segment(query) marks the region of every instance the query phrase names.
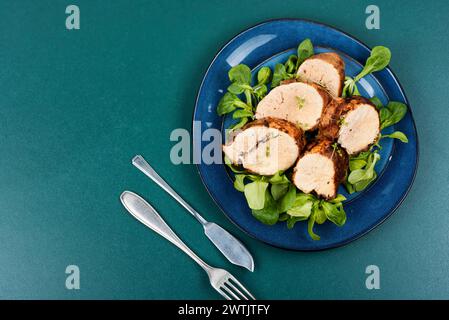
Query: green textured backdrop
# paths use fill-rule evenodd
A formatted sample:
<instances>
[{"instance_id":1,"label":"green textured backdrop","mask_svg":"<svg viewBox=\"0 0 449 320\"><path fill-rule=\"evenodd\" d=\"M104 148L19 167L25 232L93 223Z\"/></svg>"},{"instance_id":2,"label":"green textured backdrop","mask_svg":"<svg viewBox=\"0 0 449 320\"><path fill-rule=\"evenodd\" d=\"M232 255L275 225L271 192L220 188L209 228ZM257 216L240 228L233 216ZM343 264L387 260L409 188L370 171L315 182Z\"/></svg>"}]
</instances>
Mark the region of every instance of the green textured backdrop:
<instances>
[{"instance_id":1,"label":"green textured backdrop","mask_svg":"<svg viewBox=\"0 0 449 320\"><path fill-rule=\"evenodd\" d=\"M447 81L449 42L447 38L449 1L374 1L381 8L381 30L365 30L365 7L373 1L144 1L0 1L0 298L212 299L220 297L210 288L204 272L174 247L126 214L118 199L122 189L134 190L150 200L182 238L210 263L230 270L260 298L377 298L449 298L449 169ZM169 162L170 132L179 127L190 129L195 97L204 72L218 49L229 39L246 28L264 20L283 17L308 18L335 26L359 38L371 46L383 43L393 51L392 67L403 85L414 113L420 140L420 165L414 186L400 209L383 225L359 240L339 249L314 253L289 252L267 246L243 234L225 218L207 194L193 165L174 166ZM254 255L256 267L254 274L230 265L203 235L201 226L129 163L136 153L143 153L177 190L207 218L217 222L241 238ZM81 31L65 30L65 7L73 2L81 9ZM381 289L370 291L365 288L365 266L375 264L381 268ZM65 289L65 267L70 264L79 265L81 272L81 290Z\"/></svg>"}]
</instances>

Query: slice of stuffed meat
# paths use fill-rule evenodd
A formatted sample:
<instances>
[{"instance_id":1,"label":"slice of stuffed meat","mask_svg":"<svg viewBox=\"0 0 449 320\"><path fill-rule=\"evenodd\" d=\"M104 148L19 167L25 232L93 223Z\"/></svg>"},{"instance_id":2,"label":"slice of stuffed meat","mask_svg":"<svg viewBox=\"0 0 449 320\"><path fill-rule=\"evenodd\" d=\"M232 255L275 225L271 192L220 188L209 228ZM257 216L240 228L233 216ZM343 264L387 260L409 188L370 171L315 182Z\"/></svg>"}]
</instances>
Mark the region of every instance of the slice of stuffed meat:
<instances>
[{"instance_id":1,"label":"slice of stuffed meat","mask_svg":"<svg viewBox=\"0 0 449 320\"><path fill-rule=\"evenodd\" d=\"M324 89L317 85L312 83L294 82L283 84L271 90L269 94L260 101L257 107L255 118L259 119L267 117L273 117L287 120L296 125L305 131L310 131L317 128L324 109L331 98Z\"/></svg>"},{"instance_id":2,"label":"slice of stuffed meat","mask_svg":"<svg viewBox=\"0 0 449 320\"><path fill-rule=\"evenodd\" d=\"M337 53L329 52L314 55L303 62L298 69L297 75L301 81L308 81L316 83L327 89L330 94L334 97L339 97L341 96L344 83L345 73L345 64L341 57Z\"/></svg>"},{"instance_id":3,"label":"slice of stuffed meat","mask_svg":"<svg viewBox=\"0 0 449 320\"><path fill-rule=\"evenodd\" d=\"M340 148L334 141L327 139L311 141L306 147L304 154L298 160L294 168L292 180L298 189L305 193L314 193L319 197L328 200L332 199L336 197L339 184L344 180L347 172L348 164L348 156L344 149Z\"/></svg>"},{"instance_id":4,"label":"slice of stuffed meat","mask_svg":"<svg viewBox=\"0 0 449 320\"><path fill-rule=\"evenodd\" d=\"M223 153L235 164L240 165L252 172L261 175L272 175L281 170L286 170L293 166L295 162L304 149L305 143L304 132L293 124L285 120L281 119L267 117L253 121L236 132L233 132L232 136L228 142L223 147Z\"/></svg>"},{"instance_id":5,"label":"slice of stuffed meat","mask_svg":"<svg viewBox=\"0 0 449 320\"><path fill-rule=\"evenodd\" d=\"M380 129L380 117L377 108L366 98L358 96L351 97L353 98L336 100L326 107L319 125L319 136L334 139L346 150L349 155L355 155L366 150L378 140Z\"/></svg>"}]
</instances>

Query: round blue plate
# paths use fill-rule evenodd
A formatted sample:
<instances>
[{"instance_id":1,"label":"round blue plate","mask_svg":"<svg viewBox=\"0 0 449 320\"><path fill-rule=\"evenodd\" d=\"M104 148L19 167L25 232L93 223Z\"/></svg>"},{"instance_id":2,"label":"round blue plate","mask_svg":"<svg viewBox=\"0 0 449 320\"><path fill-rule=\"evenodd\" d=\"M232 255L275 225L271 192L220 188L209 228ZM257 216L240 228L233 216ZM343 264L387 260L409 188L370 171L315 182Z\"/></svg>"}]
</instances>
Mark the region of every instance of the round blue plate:
<instances>
[{"instance_id":1,"label":"round blue plate","mask_svg":"<svg viewBox=\"0 0 449 320\"><path fill-rule=\"evenodd\" d=\"M404 119L394 126L382 131L388 133L398 130L404 132L410 141L406 144L392 139L382 139L381 161L375 166L379 176L371 186L362 192L348 195L342 186L339 191L349 199L343 204L348 217L344 227L338 227L329 222L315 226L315 232L321 236L321 240L315 241L308 236L306 222L298 222L292 230L288 230L285 223L279 223L273 226L266 226L253 217L243 194L234 189L231 175L224 164L198 164L198 170L204 184L210 195L225 214L239 227L252 236L271 245L287 249L307 251L327 249L343 245L352 241L367 233L388 218L398 207L406 196L414 180L418 161L418 142L416 130L409 103L396 77L389 68L364 78L358 84L361 94L366 97L376 96L385 104L389 101L400 101L408 105L409 109ZM216 106L229 85L227 73L232 66L242 63L253 69L253 76L261 66L269 66L273 68L276 63L285 62L290 54L294 54L299 43L306 38L311 39L317 53L331 51L339 53L346 62L346 75L353 76L359 72L370 53L370 49L360 41L345 33L332 27L311 21L291 19L282 19L261 23L237 35L222 48L211 63L204 77L198 95L193 117L193 142L198 154L210 143L209 138L203 137L202 133L211 127L222 131L232 123L232 117L219 117L216 112Z\"/></svg>"}]
</instances>

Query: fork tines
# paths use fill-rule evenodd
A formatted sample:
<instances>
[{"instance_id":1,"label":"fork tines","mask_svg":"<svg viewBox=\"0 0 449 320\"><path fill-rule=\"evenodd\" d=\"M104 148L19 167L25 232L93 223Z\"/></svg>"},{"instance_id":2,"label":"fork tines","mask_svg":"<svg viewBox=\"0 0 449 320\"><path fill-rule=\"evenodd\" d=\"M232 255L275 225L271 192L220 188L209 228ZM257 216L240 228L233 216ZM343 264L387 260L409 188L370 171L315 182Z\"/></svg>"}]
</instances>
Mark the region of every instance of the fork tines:
<instances>
[{"instance_id":1,"label":"fork tines","mask_svg":"<svg viewBox=\"0 0 449 320\"><path fill-rule=\"evenodd\" d=\"M234 277L231 275L229 275L218 289L217 291L224 297L228 300L256 300L254 296Z\"/></svg>"}]
</instances>

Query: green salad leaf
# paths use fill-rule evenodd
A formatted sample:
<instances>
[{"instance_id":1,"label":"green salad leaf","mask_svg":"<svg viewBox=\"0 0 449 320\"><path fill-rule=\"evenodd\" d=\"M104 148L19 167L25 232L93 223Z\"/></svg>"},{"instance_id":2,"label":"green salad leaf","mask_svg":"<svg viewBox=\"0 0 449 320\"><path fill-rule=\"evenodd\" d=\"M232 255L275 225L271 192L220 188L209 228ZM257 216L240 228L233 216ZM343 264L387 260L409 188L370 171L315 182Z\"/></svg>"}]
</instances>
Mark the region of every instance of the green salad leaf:
<instances>
[{"instance_id":1,"label":"green salad leaf","mask_svg":"<svg viewBox=\"0 0 449 320\"><path fill-rule=\"evenodd\" d=\"M226 114L233 113L233 118L240 120L228 128L234 130L241 128L254 117L255 106L267 94L268 90L267 84L271 81L271 69L268 67L261 67L257 74L257 83L254 87L252 84L251 69L242 63L231 68L228 73L228 76L231 83L228 87L226 92L221 99L217 107L217 111L218 115L222 116ZM245 102L242 99L244 96Z\"/></svg>"},{"instance_id":2,"label":"green salad leaf","mask_svg":"<svg viewBox=\"0 0 449 320\"><path fill-rule=\"evenodd\" d=\"M356 81L352 78L348 76L345 76L345 80L344 85L342 92L342 97L348 97L356 95L356 96L360 96L360 93L356 84Z\"/></svg>"},{"instance_id":3,"label":"green salad leaf","mask_svg":"<svg viewBox=\"0 0 449 320\"><path fill-rule=\"evenodd\" d=\"M382 103L378 97L375 96L369 99L374 105L375 105L378 110L379 108L379 110L383 108L383 104Z\"/></svg>"},{"instance_id":4,"label":"green salad leaf","mask_svg":"<svg viewBox=\"0 0 449 320\"><path fill-rule=\"evenodd\" d=\"M273 88L279 85L281 81L294 78L292 75L287 73L286 68L284 64L276 64L274 69L273 76L271 84L271 88Z\"/></svg>"},{"instance_id":5,"label":"green salad leaf","mask_svg":"<svg viewBox=\"0 0 449 320\"><path fill-rule=\"evenodd\" d=\"M345 224L346 220L346 214L341 203L335 204L330 203L325 201L321 203L321 206L327 219L334 223L334 224L338 226L342 226Z\"/></svg>"},{"instance_id":6,"label":"green salad leaf","mask_svg":"<svg viewBox=\"0 0 449 320\"><path fill-rule=\"evenodd\" d=\"M398 131L396 131L391 134L389 134L381 135L381 138L390 138L397 139L404 143L408 143L408 139L406 135L402 132Z\"/></svg>"},{"instance_id":7,"label":"green salad leaf","mask_svg":"<svg viewBox=\"0 0 449 320\"><path fill-rule=\"evenodd\" d=\"M364 168L361 168L353 171L349 174L348 178L348 182L349 182L354 185L355 184L363 180L371 180L373 177L375 172L374 169L376 162L380 159L380 155L376 152L372 153L368 156L367 163Z\"/></svg>"},{"instance_id":8,"label":"green salad leaf","mask_svg":"<svg viewBox=\"0 0 449 320\"><path fill-rule=\"evenodd\" d=\"M314 55L314 50L313 45L310 39L305 39L299 44L297 52L298 59L297 57L297 59L296 72L299 67L305 60L313 55Z\"/></svg>"},{"instance_id":9,"label":"green salad leaf","mask_svg":"<svg viewBox=\"0 0 449 320\"><path fill-rule=\"evenodd\" d=\"M346 180L345 185L349 193L359 192L363 190L367 187L377 178L377 174L375 170L375 166L380 158L380 156L376 150L372 151L368 151L360 153L357 157L351 157L349 162L349 166L350 172Z\"/></svg>"},{"instance_id":10,"label":"green salad leaf","mask_svg":"<svg viewBox=\"0 0 449 320\"><path fill-rule=\"evenodd\" d=\"M249 118L240 118L240 121L236 123L235 123L229 127L230 128L228 129L235 130L242 128L249 120Z\"/></svg>"},{"instance_id":11,"label":"green salad leaf","mask_svg":"<svg viewBox=\"0 0 449 320\"><path fill-rule=\"evenodd\" d=\"M246 175L244 174L237 174L233 177L235 178L234 183L234 188L239 191L242 192L244 192L245 186L244 181L246 177Z\"/></svg>"},{"instance_id":12,"label":"green salad leaf","mask_svg":"<svg viewBox=\"0 0 449 320\"><path fill-rule=\"evenodd\" d=\"M372 50L370 55L366 61L364 67L360 73L353 78L347 76L345 82L342 95L344 97L349 97L355 95L360 95L356 83L362 78L371 73L380 71L387 67L390 62L391 58L391 53L389 49L383 46L375 46Z\"/></svg>"},{"instance_id":13,"label":"green salad leaf","mask_svg":"<svg viewBox=\"0 0 449 320\"><path fill-rule=\"evenodd\" d=\"M367 60L363 69L355 78L355 82L359 81L363 77L371 73L380 71L387 67L390 62L391 58L391 51L387 48L383 46L377 46L373 48L369 57Z\"/></svg>"},{"instance_id":14,"label":"green salad leaf","mask_svg":"<svg viewBox=\"0 0 449 320\"><path fill-rule=\"evenodd\" d=\"M288 192L289 188L289 184L272 184L271 187L271 193L273 197L276 201L280 199Z\"/></svg>"},{"instance_id":15,"label":"green salad leaf","mask_svg":"<svg viewBox=\"0 0 449 320\"><path fill-rule=\"evenodd\" d=\"M407 106L403 103L395 101L390 101L387 106L381 109L380 113L381 123L381 129L391 126L397 123L404 118L405 115L407 111Z\"/></svg>"},{"instance_id":16,"label":"green salad leaf","mask_svg":"<svg viewBox=\"0 0 449 320\"><path fill-rule=\"evenodd\" d=\"M315 200L313 196L309 194L299 193L296 197L295 201L293 202L292 206L288 211L287 209L287 214L288 214L293 217L300 217L306 219L310 216L313 204Z\"/></svg>"},{"instance_id":17,"label":"green salad leaf","mask_svg":"<svg viewBox=\"0 0 449 320\"><path fill-rule=\"evenodd\" d=\"M252 117L253 116L253 112L246 109L238 109L240 110L236 110L232 115L233 118L236 119L248 117Z\"/></svg>"},{"instance_id":18,"label":"green salad leaf","mask_svg":"<svg viewBox=\"0 0 449 320\"><path fill-rule=\"evenodd\" d=\"M238 99L235 95L229 92L227 92L220 100L218 105L217 108L217 114L221 116L231 112L235 110L236 108L234 101Z\"/></svg>"},{"instance_id":19,"label":"green salad leaf","mask_svg":"<svg viewBox=\"0 0 449 320\"><path fill-rule=\"evenodd\" d=\"M278 208L279 212L283 213L289 210L293 205L295 201L296 197L296 188L293 184L289 184L287 192L280 198L280 203L279 201Z\"/></svg>"},{"instance_id":20,"label":"green salad leaf","mask_svg":"<svg viewBox=\"0 0 449 320\"><path fill-rule=\"evenodd\" d=\"M251 71L249 67L243 64L239 64L231 68L228 73L229 80L233 83L239 84L246 85L250 86L251 82Z\"/></svg>"},{"instance_id":21,"label":"green salad leaf","mask_svg":"<svg viewBox=\"0 0 449 320\"><path fill-rule=\"evenodd\" d=\"M323 224L327 219L338 226L342 226L346 221L346 214L343 208L342 202L346 200L344 196L339 194L335 199L329 201L321 200L310 194L298 193L292 207L286 212L290 217L287 221L287 228L293 228L296 222L300 221L309 220L308 231L311 238L318 241L320 237L314 233L313 229L314 223Z\"/></svg>"},{"instance_id":22,"label":"green salad leaf","mask_svg":"<svg viewBox=\"0 0 449 320\"><path fill-rule=\"evenodd\" d=\"M244 186L244 193L248 204L251 209L259 210L264 208L267 190L269 184L267 182L261 181L254 181Z\"/></svg>"},{"instance_id":23,"label":"green salad leaf","mask_svg":"<svg viewBox=\"0 0 449 320\"><path fill-rule=\"evenodd\" d=\"M290 55L288 59L284 64L285 68L287 74L291 75L295 74L298 57L295 55Z\"/></svg>"},{"instance_id":24,"label":"green salad leaf","mask_svg":"<svg viewBox=\"0 0 449 320\"><path fill-rule=\"evenodd\" d=\"M270 68L265 66L266 67L262 67L258 72L257 76L258 84L266 84L270 82L271 78L271 70Z\"/></svg>"},{"instance_id":25,"label":"green salad leaf","mask_svg":"<svg viewBox=\"0 0 449 320\"><path fill-rule=\"evenodd\" d=\"M339 194L335 199L327 201L320 199L313 195L298 192L295 186L287 177L284 172L280 171L271 176L261 176L239 171L228 162L227 164L235 174L234 187L239 191L243 192L254 217L261 222L265 224L270 225L280 222L285 221L288 228L293 228L296 222L308 220L313 214L314 218L314 224L321 224L328 220L340 226L346 221L346 216L344 211L342 202L346 200L344 196ZM315 233L313 233L313 225L310 235L313 239L318 239Z\"/></svg>"},{"instance_id":26,"label":"green salad leaf","mask_svg":"<svg viewBox=\"0 0 449 320\"><path fill-rule=\"evenodd\" d=\"M316 214L314 211L309 218L308 223L308 231L309 235L312 239L316 241L320 240L320 236L316 235L313 230L316 219Z\"/></svg>"},{"instance_id":27,"label":"green salad leaf","mask_svg":"<svg viewBox=\"0 0 449 320\"><path fill-rule=\"evenodd\" d=\"M323 224L327 219L327 217L321 204L318 200L316 203L315 201L313 208L312 206L312 211L315 217L315 223L319 224Z\"/></svg>"},{"instance_id":28,"label":"green salad leaf","mask_svg":"<svg viewBox=\"0 0 449 320\"><path fill-rule=\"evenodd\" d=\"M268 225L272 225L276 224L279 218L279 213L276 201L274 201L274 200L269 192L265 192L265 199L263 208L259 209L252 209L252 215L258 220L263 223Z\"/></svg>"},{"instance_id":29,"label":"green salad leaf","mask_svg":"<svg viewBox=\"0 0 449 320\"><path fill-rule=\"evenodd\" d=\"M272 184L289 184L290 182L290 180L288 179L283 171L278 171L275 175L271 176L268 181Z\"/></svg>"},{"instance_id":30,"label":"green salad leaf","mask_svg":"<svg viewBox=\"0 0 449 320\"><path fill-rule=\"evenodd\" d=\"M283 64L276 64L273 75L273 79L271 85L271 89L279 85L282 80L296 79L296 74L299 67L305 60L314 54L314 51L312 43L310 39L306 39L300 43L297 50L297 55L290 55L287 61Z\"/></svg>"}]
</instances>

